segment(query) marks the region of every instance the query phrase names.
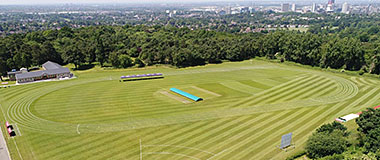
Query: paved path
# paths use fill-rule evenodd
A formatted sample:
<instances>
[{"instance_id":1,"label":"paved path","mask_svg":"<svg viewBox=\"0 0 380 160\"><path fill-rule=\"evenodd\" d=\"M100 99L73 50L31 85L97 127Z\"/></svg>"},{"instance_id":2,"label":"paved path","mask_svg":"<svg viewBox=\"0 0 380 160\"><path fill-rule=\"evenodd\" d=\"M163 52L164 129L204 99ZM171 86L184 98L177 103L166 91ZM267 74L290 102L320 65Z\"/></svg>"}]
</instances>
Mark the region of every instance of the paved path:
<instances>
[{"instance_id":1,"label":"paved path","mask_svg":"<svg viewBox=\"0 0 380 160\"><path fill-rule=\"evenodd\" d=\"M9 153L5 139L4 135L3 137L3 133L4 132L0 131L0 137L1 135L0 140L0 159L3 160L11 160L10 155L9 157Z\"/></svg>"}]
</instances>

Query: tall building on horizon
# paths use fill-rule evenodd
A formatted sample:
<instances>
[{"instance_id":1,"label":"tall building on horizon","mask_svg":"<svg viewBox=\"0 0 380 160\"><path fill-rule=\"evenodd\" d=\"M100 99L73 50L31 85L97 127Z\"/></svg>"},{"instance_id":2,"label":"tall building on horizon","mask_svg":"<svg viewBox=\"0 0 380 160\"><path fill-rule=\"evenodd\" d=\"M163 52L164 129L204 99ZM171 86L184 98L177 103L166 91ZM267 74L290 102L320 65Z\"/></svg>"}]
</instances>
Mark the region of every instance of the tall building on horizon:
<instances>
[{"instance_id":1,"label":"tall building on horizon","mask_svg":"<svg viewBox=\"0 0 380 160\"><path fill-rule=\"evenodd\" d=\"M328 4L335 4L335 0L328 0Z\"/></svg>"},{"instance_id":2,"label":"tall building on horizon","mask_svg":"<svg viewBox=\"0 0 380 160\"><path fill-rule=\"evenodd\" d=\"M311 12L316 13L317 11L317 7L316 3L313 3L312 6Z\"/></svg>"},{"instance_id":3,"label":"tall building on horizon","mask_svg":"<svg viewBox=\"0 0 380 160\"><path fill-rule=\"evenodd\" d=\"M289 12L289 9L290 7L289 3L282 3L281 6L281 11L284 12Z\"/></svg>"},{"instance_id":4,"label":"tall building on horizon","mask_svg":"<svg viewBox=\"0 0 380 160\"><path fill-rule=\"evenodd\" d=\"M347 2L345 2L344 4L343 2L342 9L342 13L348 14L349 12L349 7Z\"/></svg>"},{"instance_id":5,"label":"tall building on horizon","mask_svg":"<svg viewBox=\"0 0 380 160\"><path fill-rule=\"evenodd\" d=\"M328 3L326 8L326 12L331 12L329 13L334 12L334 8L335 0L328 0Z\"/></svg>"},{"instance_id":6,"label":"tall building on horizon","mask_svg":"<svg viewBox=\"0 0 380 160\"><path fill-rule=\"evenodd\" d=\"M296 12L296 5L297 4L293 3L291 9L293 12Z\"/></svg>"},{"instance_id":7,"label":"tall building on horizon","mask_svg":"<svg viewBox=\"0 0 380 160\"><path fill-rule=\"evenodd\" d=\"M372 5L370 3L365 9L365 13L368 14L369 14L372 7Z\"/></svg>"},{"instance_id":8,"label":"tall building on horizon","mask_svg":"<svg viewBox=\"0 0 380 160\"><path fill-rule=\"evenodd\" d=\"M231 14L231 5L229 4L226 8L226 14Z\"/></svg>"}]
</instances>

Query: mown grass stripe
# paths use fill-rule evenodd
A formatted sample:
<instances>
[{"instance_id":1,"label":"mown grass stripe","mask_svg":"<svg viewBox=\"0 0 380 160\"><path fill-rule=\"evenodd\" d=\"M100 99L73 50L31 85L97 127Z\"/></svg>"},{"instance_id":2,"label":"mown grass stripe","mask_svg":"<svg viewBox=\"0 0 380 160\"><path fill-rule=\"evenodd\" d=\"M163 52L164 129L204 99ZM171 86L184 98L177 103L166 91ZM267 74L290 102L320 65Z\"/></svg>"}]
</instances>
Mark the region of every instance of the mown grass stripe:
<instances>
[{"instance_id":1,"label":"mown grass stripe","mask_svg":"<svg viewBox=\"0 0 380 160\"><path fill-rule=\"evenodd\" d=\"M241 139L237 144L232 147L229 147L230 150L225 153L221 158L223 159L235 157L240 153L245 150L249 147L256 143L256 144L266 137L279 130L283 127L292 122L302 117L307 113L312 111L312 109L308 108L304 108L297 111L296 110L296 114L285 117L283 119L279 119L276 123L272 123L271 125L264 129L260 130L254 134L250 134L249 136L244 137L244 139Z\"/></svg>"},{"instance_id":2,"label":"mown grass stripe","mask_svg":"<svg viewBox=\"0 0 380 160\"><path fill-rule=\"evenodd\" d=\"M267 114L263 117L261 118L255 117L253 120L252 118L245 120L245 121L232 124L230 127L224 128L220 130L213 130L202 134L199 138L192 140L185 140L187 141L182 140L181 144L186 145L192 145L196 144L198 148L203 148L207 149L218 144L218 143L225 142L227 143L229 138L227 137L230 137L253 128L250 127L254 126L255 123L260 122L264 122L276 117L278 117L276 115L272 114ZM193 153L189 153L189 155L194 155L199 154L195 152ZM218 152L213 152L216 153Z\"/></svg>"},{"instance_id":3,"label":"mown grass stripe","mask_svg":"<svg viewBox=\"0 0 380 160\"><path fill-rule=\"evenodd\" d=\"M55 156L59 159L71 159L78 155L78 154L82 154L88 152L92 152L95 150L97 150L102 147L108 147L113 143L121 139L126 136L123 134L114 134L118 136L114 136L104 137L102 140L98 141L93 141L93 143L87 144L87 146L86 148L76 147L70 150L64 150L63 153L65 154L60 154L59 156Z\"/></svg>"},{"instance_id":4,"label":"mown grass stripe","mask_svg":"<svg viewBox=\"0 0 380 160\"><path fill-rule=\"evenodd\" d=\"M334 82L328 81L326 82L321 84L313 85L309 87L305 87L303 91L296 94L288 97L283 100L284 101L296 100L309 98L310 97L322 91L327 90L328 90L334 87L332 84L334 84Z\"/></svg>"},{"instance_id":5,"label":"mown grass stripe","mask_svg":"<svg viewBox=\"0 0 380 160\"><path fill-rule=\"evenodd\" d=\"M274 91L269 93L260 95L260 97L259 97L247 102L247 103L243 105L247 106L254 105L263 104L269 101L280 97L302 86L307 85L304 83L311 83L310 81L311 79L315 81L314 75L313 77L308 77L307 79L299 81L290 85Z\"/></svg>"},{"instance_id":6,"label":"mown grass stripe","mask_svg":"<svg viewBox=\"0 0 380 160\"><path fill-rule=\"evenodd\" d=\"M227 107L231 107L240 106L249 102L253 100L253 99L257 99L262 100L260 99L264 99L267 97L261 96L269 93L276 94L277 92L281 92L283 88L290 88L295 85L297 85L296 81L297 83L301 82L306 81L312 78L308 77L299 77L295 79L286 83L281 84L281 85L276 86L264 91L257 94L253 96L249 97L237 102L230 105Z\"/></svg>"},{"instance_id":7,"label":"mown grass stripe","mask_svg":"<svg viewBox=\"0 0 380 160\"><path fill-rule=\"evenodd\" d=\"M276 100L280 100L285 97L290 95L291 94L295 94L298 90L315 83L316 82L323 80L325 79L322 77L316 77L318 78L313 78L313 79L306 82L300 83L295 86L291 88L286 89L281 92L271 96L261 101L254 103L249 103L250 105L255 104L262 104L269 103Z\"/></svg>"},{"instance_id":8,"label":"mown grass stripe","mask_svg":"<svg viewBox=\"0 0 380 160\"><path fill-rule=\"evenodd\" d=\"M184 145L188 146L191 145L186 143L188 140L197 139L197 141L192 143L198 144L199 143L204 143L208 141L212 138L214 138L218 136L220 132L228 131L229 130L233 128L238 127L237 122L241 125L245 124L247 121L251 121L263 116L255 117L257 116L243 116L245 117L240 117L235 119L235 120L230 123L226 124L222 126L213 127L211 126L207 128L208 132L206 133L202 132L204 131L187 133L188 136L184 137L185 136L181 136L181 138L172 138L165 140L164 139L165 144L176 145ZM179 149L172 151L169 149L174 149L176 148L166 147L161 150L163 151L170 151L176 153L182 153L181 151L185 149ZM210 133L214 133L212 134L210 136Z\"/></svg>"},{"instance_id":9,"label":"mown grass stripe","mask_svg":"<svg viewBox=\"0 0 380 160\"><path fill-rule=\"evenodd\" d=\"M247 125L250 126L250 129L246 129L246 127L239 128L238 130L233 133L238 133L236 134L221 133L219 134L223 137L218 136L216 141L218 142L222 141L228 146L232 146L246 138L243 138L249 136L252 134L257 131L259 131L265 129L269 124L273 124L274 123L280 119L282 119L288 116L296 113L295 111L285 111L287 112L282 112L272 116L265 117L261 122L262 123ZM214 145L215 144L211 143L202 142L202 144L206 145L205 148L209 148L209 147ZM230 138L226 138L229 136L234 136Z\"/></svg>"},{"instance_id":10,"label":"mown grass stripe","mask_svg":"<svg viewBox=\"0 0 380 160\"><path fill-rule=\"evenodd\" d=\"M296 133L298 129L299 129L303 126L306 126L315 119L315 117L322 115L326 112L326 107L319 107L307 113L303 116L300 118L294 120L296 121L288 121L288 124L283 126L274 132L270 133L272 135L279 135L277 136L278 138L277 139L273 138L269 139L269 135L268 135L261 137L260 142L257 143L259 144L253 145L247 145L247 149L244 151L240 152L241 156L239 156L243 159L250 157L263 155L262 151L266 151L270 150L269 148L273 147L277 147L274 145L279 145L281 144L275 142L278 142L282 135L291 132ZM287 127L290 126L292 127Z\"/></svg>"},{"instance_id":11,"label":"mown grass stripe","mask_svg":"<svg viewBox=\"0 0 380 160\"><path fill-rule=\"evenodd\" d=\"M227 121L223 119L219 119L214 121L208 122L199 122L188 125L182 124L181 127L176 129L171 132L169 132L163 133L158 135L160 136L145 135L149 137L145 137L141 140L153 143L153 142L150 141L157 141L158 138L162 138L169 137L173 136L174 137L182 135L180 134L185 134L186 132L190 132L196 130L202 129L202 128L206 127L206 124L213 125L220 125L226 122L231 121L227 119ZM137 151L135 152L133 152L127 155L127 157L139 154ZM161 131L157 132L160 133L161 133ZM153 137L150 137L151 136Z\"/></svg>"},{"instance_id":12,"label":"mown grass stripe","mask_svg":"<svg viewBox=\"0 0 380 160\"><path fill-rule=\"evenodd\" d=\"M315 127L313 128L308 126L316 126L320 125L323 121L327 121L321 117L329 117L329 116L337 114L339 111L344 110L348 110L345 108L350 108L351 106L355 106L355 104L356 104L366 100L364 99L369 96L367 95L371 95L374 93L370 92L365 92L367 93L363 95L362 94L360 98L354 101L342 103L337 104L332 107L329 107L329 109L323 111L328 114L320 114L316 117L311 120L302 127L297 128L297 130L293 131L295 134L294 140L295 139L298 137L305 137L306 135L306 133L310 133L311 130L315 129ZM309 127L310 130L301 130L306 128ZM318 119L315 121L313 121L313 119ZM298 132L301 132L301 134L296 133ZM260 155L259 153L256 155ZM300 144L299 142L298 144ZM311 123L313 124L310 124Z\"/></svg>"},{"instance_id":13,"label":"mown grass stripe","mask_svg":"<svg viewBox=\"0 0 380 160\"><path fill-rule=\"evenodd\" d=\"M290 93L286 94L283 96L279 98L276 98L266 103L268 103L281 102L291 100L296 98L294 97L297 97L303 94L305 94L310 91L314 88L316 87L318 88L322 86L320 85L330 80L326 79L323 79L321 80L316 81L318 82L313 82L300 86L296 89L296 88L294 88L295 90L290 91Z\"/></svg>"}]
</instances>

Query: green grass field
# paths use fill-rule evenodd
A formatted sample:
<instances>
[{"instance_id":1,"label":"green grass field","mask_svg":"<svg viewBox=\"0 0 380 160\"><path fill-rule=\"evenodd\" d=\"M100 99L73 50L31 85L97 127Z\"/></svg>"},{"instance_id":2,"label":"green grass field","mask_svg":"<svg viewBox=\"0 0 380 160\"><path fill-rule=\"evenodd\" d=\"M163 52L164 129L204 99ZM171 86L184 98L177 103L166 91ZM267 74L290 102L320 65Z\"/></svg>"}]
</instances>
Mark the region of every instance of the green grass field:
<instances>
[{"instance_id":1,"label":"green grass field","mask_svg":"<svg viewBox=\"0 0 380 160\"><path fill-rule=\"evenodd\" d=\"M177 69L162 66L138 69L116 70L104 70L97 67L90 70L74 72L78 78L70 80L29 84L0 89L1 128L6 137L12 159L136 159L200 159L204 160L217 159L282 159L302 149L307 138L313 130L324 123L333 121L335 117L360 111L365 108L380 104L380 94L379 81L374 79L330 73L282 64L273 63L257 60L240 62L231 62L215 65ZM124 75L152 73L164 73L165 79L123 82L119 82L119 76ZM280 144L282 134L293 132L295 149L285 152L275 147ZM202 102L192 102L169 91L172 86L203 98ZM18 136L10 139L5 130L5 119L16 126Z\"/></svg>"}]
</instances>

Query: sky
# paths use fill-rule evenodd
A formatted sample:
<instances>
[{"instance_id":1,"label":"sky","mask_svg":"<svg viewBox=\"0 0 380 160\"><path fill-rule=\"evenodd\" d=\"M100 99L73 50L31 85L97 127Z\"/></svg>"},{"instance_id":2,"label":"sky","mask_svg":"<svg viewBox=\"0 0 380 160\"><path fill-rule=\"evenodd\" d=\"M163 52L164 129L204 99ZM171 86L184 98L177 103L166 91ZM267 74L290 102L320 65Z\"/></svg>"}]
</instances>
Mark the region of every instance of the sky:
<instances>
[{"instance_id":1,"label":"sky","mask_svg":"<svg viewBox=\"0 0 380 160\"><path fill-rule=\"evenodd\" d=\"M150 3L154 2L159 3L164 3L169 2L167 3L182 2L211 2L222 1L220 0L0 0L0 4L63 4L72 3L76 4L85 3ZM232 0L222 0L225 1L234 1Z\"/></svg>"},{"instance_id":2,"label":"sky","mask_svg":"<svg viewBox=\"0 0 380 160\"><path fill-rule=\"evenodd\" d=\"M283 2L293 2L297 1L308 2L308 1L313 2L322 2L326 1L326 4L328 0L0 0L0 5L5 5L22 4L22 5L26 4L30 5L31 4L66 4L70 3L74 4L93 3L150 3L154 2L159 3L189 3L210 2L221 2L219 1L228 2L235 2L239 1L242 2L246 1L250 2L254 1L258 2L269 1L276 1L280 3ZM337 1L341 1L342 4L343 2L344 1L351 2L355 1L356 2L360 1L365 2L380 2L380 0L336 0Z\"/></svg>"}]
</instances>

